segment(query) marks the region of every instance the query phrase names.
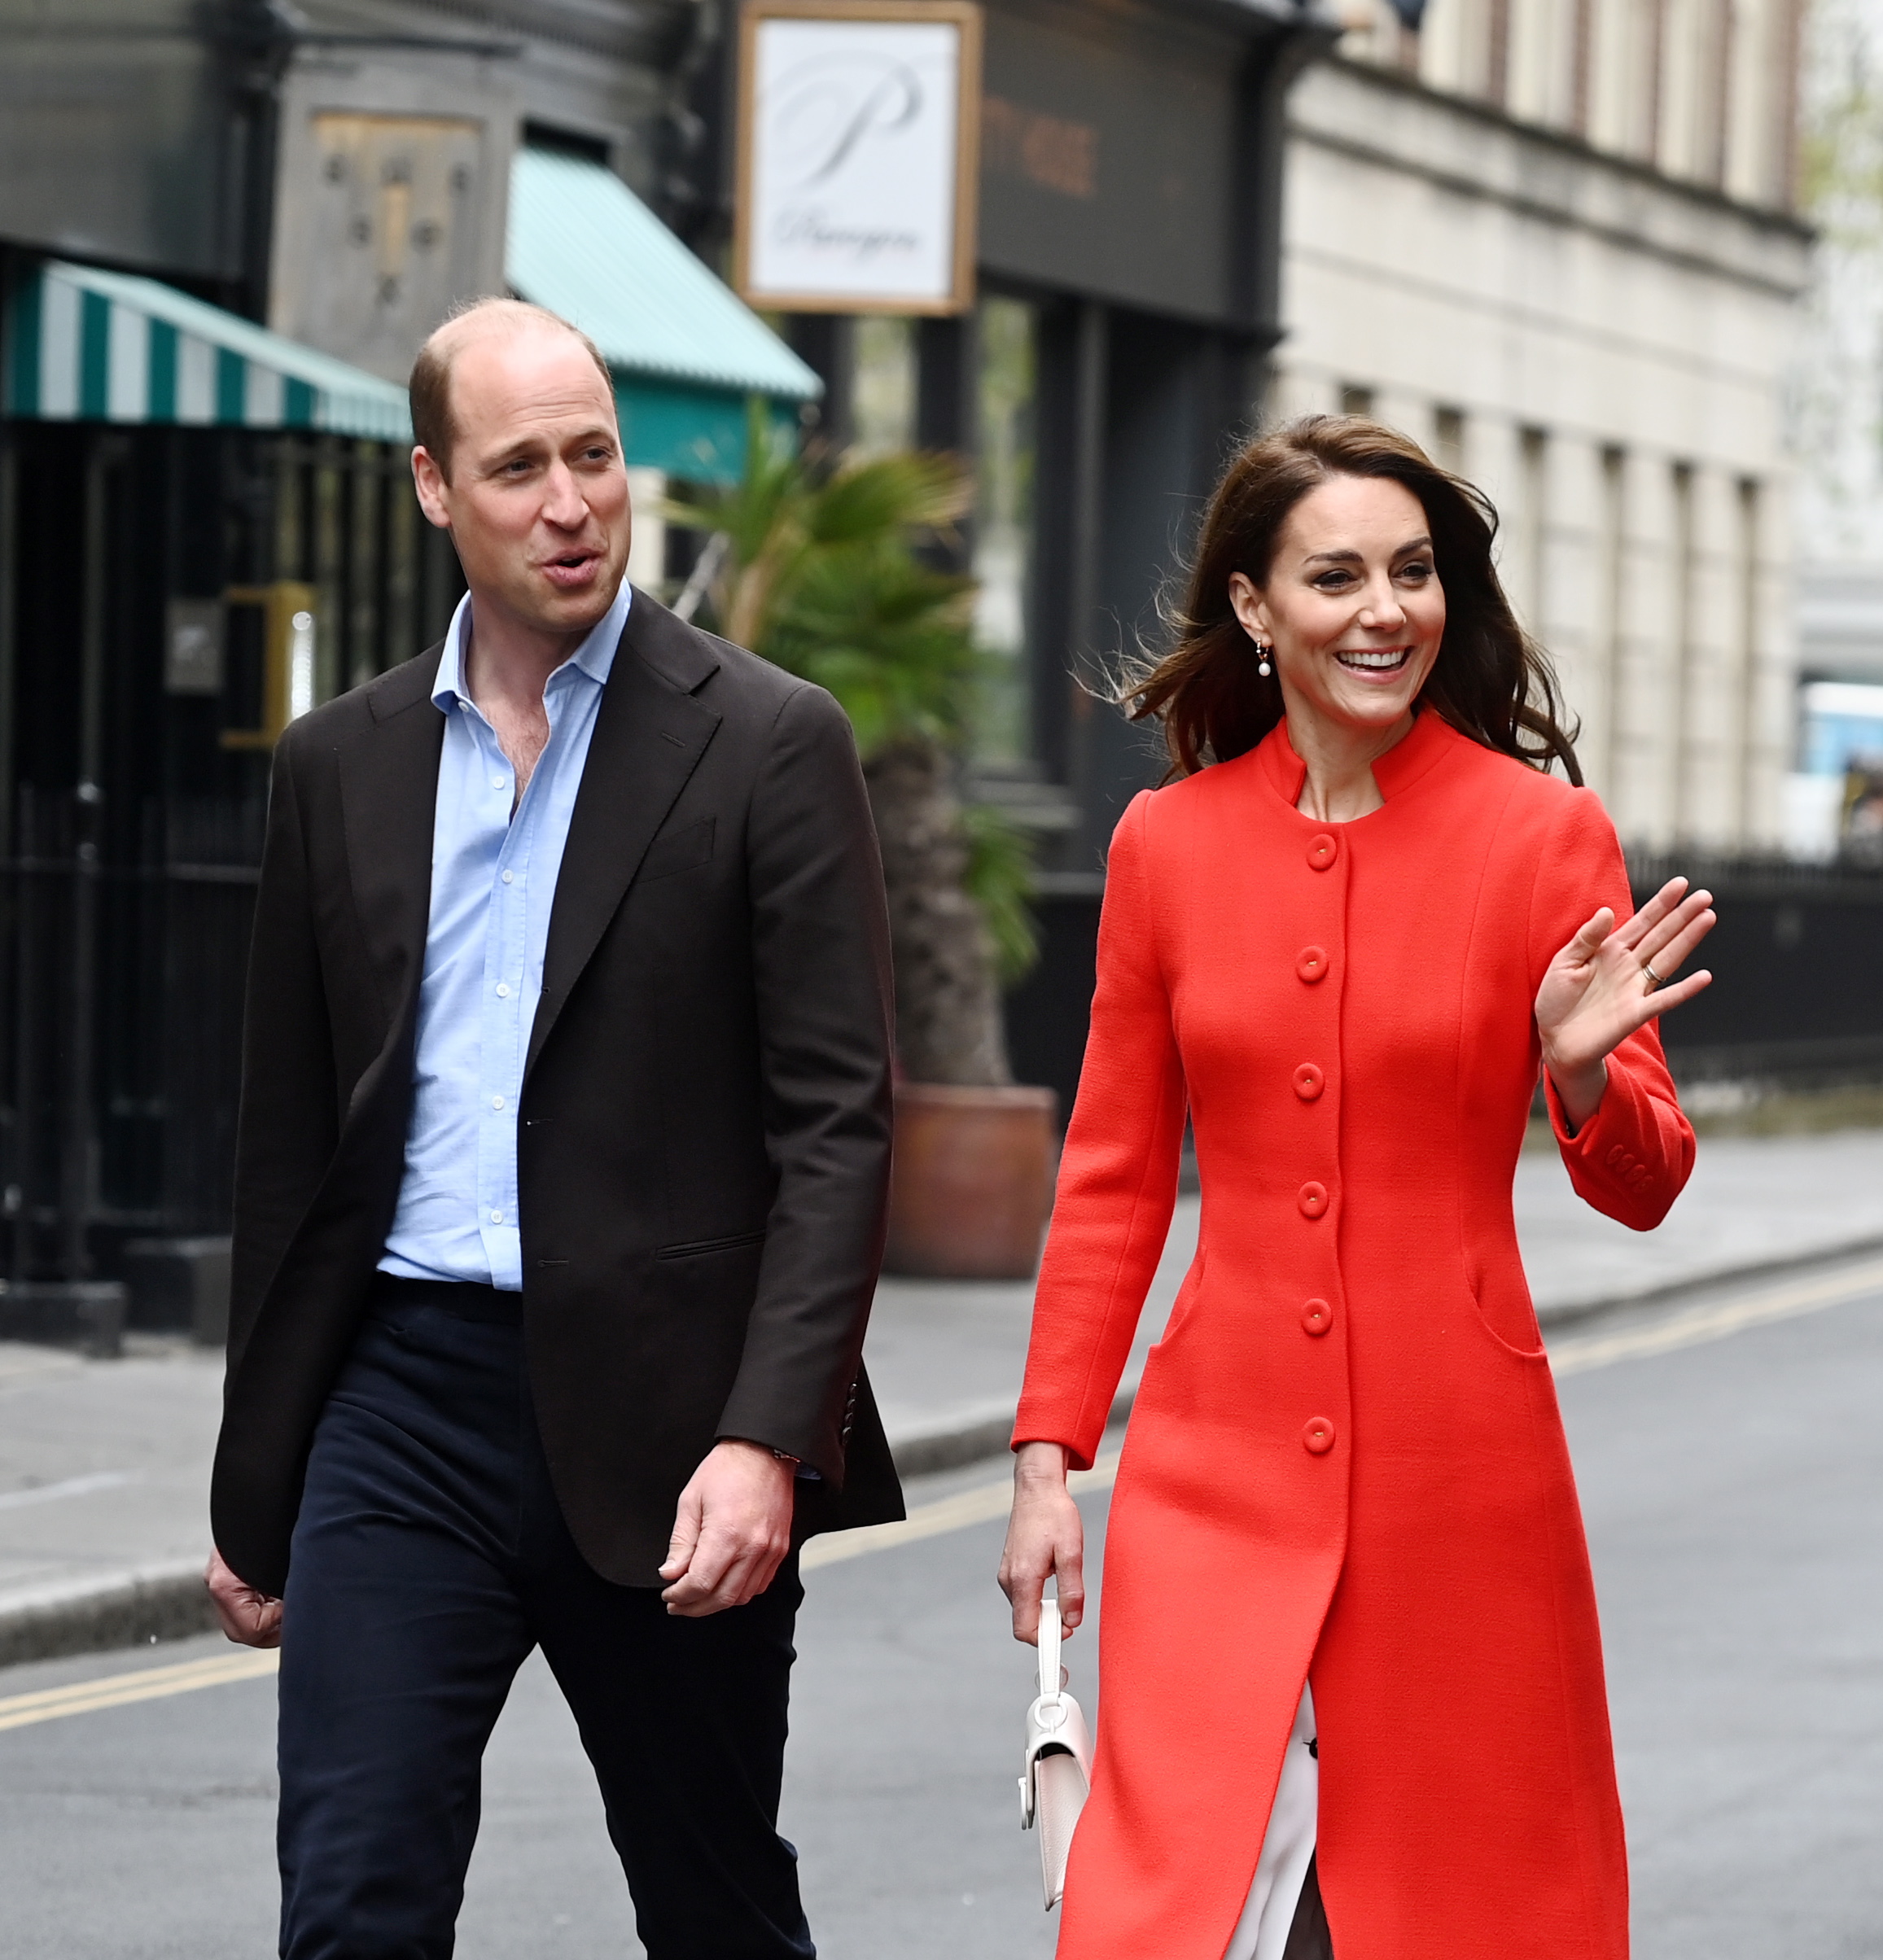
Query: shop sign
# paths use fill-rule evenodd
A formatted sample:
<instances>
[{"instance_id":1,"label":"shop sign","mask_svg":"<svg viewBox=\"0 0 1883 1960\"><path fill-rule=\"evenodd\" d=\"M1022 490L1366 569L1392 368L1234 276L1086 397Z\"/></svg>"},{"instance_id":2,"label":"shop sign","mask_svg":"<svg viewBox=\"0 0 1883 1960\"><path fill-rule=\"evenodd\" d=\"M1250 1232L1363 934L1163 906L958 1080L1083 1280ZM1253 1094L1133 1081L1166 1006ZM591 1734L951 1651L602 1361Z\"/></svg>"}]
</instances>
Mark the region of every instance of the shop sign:
<instances>
[{"instance_id":1,"label":"shop sign","mask_svg":"<svg viewBox=\"0 0 1883 1960\"><path fill-rule=\"evenodd\" d=\"M736 284L751 305L786 311L944 314L964 311L974 300L982 30L981 8L966 0L751 0L742 17L735 251Z\"/></svg>"},{"instance_id":2,"label":"shop sign","mask_svg":"<svg viewBox=\"0 0 1883 1960\"><path fill-rule=\"evenodd\" d=\"M1239 131L1246 50L1239 42L1193 25L1146 37L1123 10L1091 10L1079 31L1001 10L989 15L981 134L982 171L979 256L983 271L1036 287L1058 288L1144 311L1211 322L1233 321Z\"/></svg>"}]
</instances>

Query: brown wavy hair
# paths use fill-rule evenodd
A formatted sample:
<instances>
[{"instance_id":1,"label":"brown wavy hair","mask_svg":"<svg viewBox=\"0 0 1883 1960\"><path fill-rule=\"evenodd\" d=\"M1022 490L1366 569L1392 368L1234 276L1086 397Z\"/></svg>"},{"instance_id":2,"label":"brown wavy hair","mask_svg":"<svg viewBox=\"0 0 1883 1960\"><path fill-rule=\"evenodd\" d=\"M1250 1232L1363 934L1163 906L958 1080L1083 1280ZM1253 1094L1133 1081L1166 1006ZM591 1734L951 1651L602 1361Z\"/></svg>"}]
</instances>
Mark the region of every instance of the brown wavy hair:
<instances>
[{"instance_id":1,"label":"brown wavy hair","mask_svg":"<svg viewBox=\"0 0 1883 1960\"><path fill-rule=\"evenodd\" d=\"M1491 561L1498 515L1477 487L1438 466L1408 436L1367 418L1312 414L1251 440L1229 463L1210 502L1181 604L1169 616L1176 640L1167 653L1127 672L1117 698L1134 720L1161 720L1175 774L1186 776L1254 749L1284 716L1279 679L1259 676L1254 647L1231 607L1228 580L1237 571L1265 588L1282 531L1294 505L1333 476L1387 478L1404 486L1424 508L1447 615L1439 651L1419 700L1469 738L1543 770L1559 762L1572 784L1583 781L1549 657L1519 626Z\"/></svg>"}]
</instances>

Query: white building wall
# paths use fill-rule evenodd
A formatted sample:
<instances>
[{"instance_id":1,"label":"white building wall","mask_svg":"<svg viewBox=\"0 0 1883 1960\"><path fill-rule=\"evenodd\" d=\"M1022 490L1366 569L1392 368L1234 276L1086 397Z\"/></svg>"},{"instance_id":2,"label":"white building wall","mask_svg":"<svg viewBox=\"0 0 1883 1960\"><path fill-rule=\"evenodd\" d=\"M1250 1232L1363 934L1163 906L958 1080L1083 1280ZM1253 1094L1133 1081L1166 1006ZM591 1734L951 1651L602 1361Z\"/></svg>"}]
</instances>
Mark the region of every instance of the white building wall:
<instances>
[{"instance_id":1,"label":"white building wall","mask_svg":"<svg viewBox=\"0 0 1883 1960\"><path fill-rule=\"evenodd\" d=\"M1511 110L1431 85L1408 70L1403 38L1360 37L1379 63L1337 59L1304 77L1293 98L1285 238L1285 342L1277 352L1276 410L1337 409L1356 392L1437 453L1458 437L1462 465L1504 514L1500 563L1513 602L1555 658L1572 711L1582 717L1583 766L1631 844L1763 849L1780 841L1780 785L1792 750L1793 649L1785 602L1790 545L1779 518L1789 494L1782 396L1806 269L1806 235L1774 202L1786 178L1750 112L1728 110L1736 48L1789 0L1736 7L1731 38L1720 39L1724 0L1677 0L1665 18L1659 110L1646 89L1639 0L1596 0L1585 21L1560 0L1504 0ZM1424 69L1471 74L1494 0L1434 0L1415 54ZM1684 182L1595 148L1566 128L1578 115L1609 143L1679 159ZM1736 173L1770 193L1763 208L1706 187Z\"/></svg>"}]
</instances>

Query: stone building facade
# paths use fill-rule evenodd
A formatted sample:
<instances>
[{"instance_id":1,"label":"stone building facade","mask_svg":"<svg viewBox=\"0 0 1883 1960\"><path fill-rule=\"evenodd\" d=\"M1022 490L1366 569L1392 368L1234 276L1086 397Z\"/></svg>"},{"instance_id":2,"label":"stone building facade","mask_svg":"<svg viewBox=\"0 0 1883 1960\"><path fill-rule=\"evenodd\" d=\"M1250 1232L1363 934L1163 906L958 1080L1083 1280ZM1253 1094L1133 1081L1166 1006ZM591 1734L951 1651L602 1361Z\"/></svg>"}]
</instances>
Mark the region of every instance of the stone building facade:
<instances>
[{"instance_id":1,"label":"stone building facade","mask_svg":"<svg viewBox=\"0 0 1883 1960\"><path fill-rule=\"evenodd\" d=\"M1551 651L1581 728L1580 758L1631 847L1756 853L1781 846L1798 728L1785 397L1809 263L1810 233L1795 213L1799 0L1430 0L1417 34L1382 0L1346 8L1348 30L1334 58L1305 76L1291 99L1285 230L1284 339L1276 355L1272 412L1364 409L1404 428L1488 491L1502 513L1502 571L1525 622Z\"/></svg>"},{"instance_id":2,"label":"stone building facade","mask_svg":"<svg viewBox=\"0 0 1883 1960\"><path fill-rule=\"evenodd\" d=\"M1791 405L1798 471L1796 582L1802 711L1798 772L1791 782L1791 845L1797 855L1828 859L1841 852L1875 863L1883 854L1883 363L1877 358L1883 302L1883 0L1815 0L1808 20L1802 96L1802 204L1817 233L1812 288Z\"/></svg>"}]
</instances>

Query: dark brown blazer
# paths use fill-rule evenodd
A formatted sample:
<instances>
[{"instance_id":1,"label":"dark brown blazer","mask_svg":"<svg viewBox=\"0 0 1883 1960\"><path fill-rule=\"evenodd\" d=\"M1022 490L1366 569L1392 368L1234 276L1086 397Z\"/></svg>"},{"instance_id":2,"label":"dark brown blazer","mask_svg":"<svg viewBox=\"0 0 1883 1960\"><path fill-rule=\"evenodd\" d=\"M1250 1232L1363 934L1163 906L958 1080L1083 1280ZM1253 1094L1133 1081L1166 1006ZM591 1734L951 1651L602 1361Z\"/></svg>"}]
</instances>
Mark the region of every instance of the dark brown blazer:
<instances>
[{"instance_id":1,"label":"dark brown blazer","mask_svg":"<svg viewBox=\"0 0 1883 1960\"><path fill-rule=\"evenodd\" d=\"M627 1586L657 1586L680 1491L717 1437L739 1437L790 1452L820 1474L799 1485L798 1534L900 1517L902 1498L860 1356L882 1244L891 1136L891 977L883 892L874 831L847 721L827 693L683 623L637 589L598 711L558 882L519 1112L519 1179L527 1354L536 1409L554 1482L576 1543L599 1573ZM431 702L437 649L297 720L278 744L251 959L237 1163L229 1373L211 1499L217 1545L246 1582L280 1595L313 1429L354 1337L394 1211L404 1167L443 717Z\"/></svg>"}]
</instances>

